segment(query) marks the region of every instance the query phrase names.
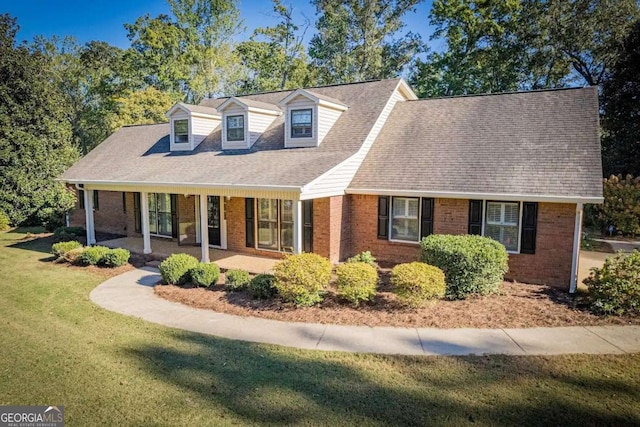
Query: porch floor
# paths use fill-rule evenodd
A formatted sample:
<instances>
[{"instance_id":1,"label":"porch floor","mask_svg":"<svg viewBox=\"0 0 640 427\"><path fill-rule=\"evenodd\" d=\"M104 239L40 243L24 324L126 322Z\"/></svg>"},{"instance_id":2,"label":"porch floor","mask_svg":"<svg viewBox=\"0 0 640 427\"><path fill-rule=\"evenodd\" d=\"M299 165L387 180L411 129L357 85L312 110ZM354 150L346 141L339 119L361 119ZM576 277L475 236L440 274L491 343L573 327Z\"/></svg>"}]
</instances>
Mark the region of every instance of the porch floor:
<instances>
[{"instance_id":1,"label":"porch floor","mask_svg":"<svg viewBox=\"0 0 640 427\"><path fill-rule=\"evenodd\" d=\"M216 263L222 270L235 269L242 269L255 274L271 272L278 260L270 258L244 254L232 251L209 248L209 255L210 261ZM158 238L151 238L152 257L160 259L165 258L174 253L186 253L194 256L199 259L201 258L201 250L200 246L180 246L175 242L171 240ZM114 239L101 241L96 244L114 248L125 248L134 253L143 254L143 243L142 238L130 237L123 237Z\"/></svg>"}]
</instances>

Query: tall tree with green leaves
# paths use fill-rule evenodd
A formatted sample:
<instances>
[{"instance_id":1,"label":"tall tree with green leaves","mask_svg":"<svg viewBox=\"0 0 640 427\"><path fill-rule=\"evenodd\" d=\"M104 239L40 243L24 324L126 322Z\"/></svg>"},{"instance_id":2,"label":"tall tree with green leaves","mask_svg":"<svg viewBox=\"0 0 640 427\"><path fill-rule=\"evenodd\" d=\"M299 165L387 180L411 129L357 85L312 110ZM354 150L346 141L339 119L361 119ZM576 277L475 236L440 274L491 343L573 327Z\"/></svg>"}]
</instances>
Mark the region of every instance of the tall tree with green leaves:
<instances>
[{"instance_id":1,"label":"tall tree with green leaves","mask_svg":"<svg viewBox=\"0 0 640 427\"><path fill-rule=\"evenodd\" d=\"M622 49L618 59L604 78L601 101L604 114L602 122L604 133L602 140L604 175L618 174L640 176L640 20L638 20L622 44Z\"/></svg>"},{"instance_id":2,"label":"tall tree with green leaves","mask_svg":"<svg viewBox=\"0 0 640 427\"><path fill-rule=\"evenodd\" d=\"M304 37L309 25L308 21L300 26L294 22L294 10L292 5L286 6L279 0L274 0L273 8L274 16L278 19L278 23L272 27L261 27L256 29L249 40L239 43L236 50L246 70L247 78L239 89L243 93L248 93L287 89L308 86L311 80L309 71L308 62L303 43Z\"/></svg>"},{"instance_id":3,"label":"tall tree with green leaves","mask_svg":"<svg viewBox=\"0 0 640 427\"><path fill-rule=\"evenodd\" d=\"M112 129L115 130L122 126L140 124L150 124L166 122L167 120L165 114L177 100L167 92L162 92L152 86L142 89L128 92L119 97L114 99L117 107L110 124Z\"/></svg>"},{"instance_id":4,"label":"tall tree with green leaves","mask_svg":"<svg viewBox=\"0 0 640 427\"><path fill-rule=\"evenodd\" d=\"M0 210L8 214L12 223L16 225L31 222L49 222L72 207L74 202L74 195L67 191L63 184L54 180L78 158L78 153L71 143L71 126L65 118L66 101L58 86L51 83L54 79L50 58L38 51L33 51L24 43L16 44L17 22L7 14L0 16Z\"/></svg>"},{"instance_id":5,"label":"tall tree with green leaves","mask_svg":"<svg viewBox=\"0 0 640 427\"><path fill-rule=\"evenodd\" d=\"M350 82L393 77L398 76L421 48L420 35L409 33L397 36L404 26L402 19L409 12L414 11L418 0L312 0L318 14L317 31L310 42L309 53L318 76L319 83L325 84Z\"/></svg>"}]
</instances>

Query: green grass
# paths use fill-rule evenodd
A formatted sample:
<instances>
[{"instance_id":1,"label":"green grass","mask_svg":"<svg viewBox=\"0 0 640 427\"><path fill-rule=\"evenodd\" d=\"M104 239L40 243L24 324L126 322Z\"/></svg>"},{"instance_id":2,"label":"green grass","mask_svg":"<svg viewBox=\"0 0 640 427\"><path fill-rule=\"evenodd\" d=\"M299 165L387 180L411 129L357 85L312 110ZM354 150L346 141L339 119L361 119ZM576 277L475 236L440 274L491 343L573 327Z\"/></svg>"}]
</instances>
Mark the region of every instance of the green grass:
<instances>
[{"instance_id":1,"label":"green grass","mask_svg":"<svg viewBox=\"0 0 640 427\"><path fill-rule=\"evenodd\" d=\"M235 424L416 425L456 425L472 422L497 425L627 425L640 423L640 355L541 357L396 357L307 351L238 342L170 329L102 310L91 303L87 294L104 279L95 273L48 262L50 243L46 238L24 243L19 232L0 233L0 376L0 404L64 405L69 426L114 425L224 425Z\"/></svg>"}]
</instances>

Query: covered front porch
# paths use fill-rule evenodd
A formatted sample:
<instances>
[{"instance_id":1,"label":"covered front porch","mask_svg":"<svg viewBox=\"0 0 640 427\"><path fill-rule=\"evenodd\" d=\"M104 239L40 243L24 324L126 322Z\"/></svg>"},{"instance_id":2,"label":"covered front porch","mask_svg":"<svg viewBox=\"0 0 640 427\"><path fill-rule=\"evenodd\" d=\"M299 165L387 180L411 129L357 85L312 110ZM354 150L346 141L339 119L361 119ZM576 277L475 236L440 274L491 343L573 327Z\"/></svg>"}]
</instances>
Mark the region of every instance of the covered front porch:
<instances>
[{"instance_id":1,"label":"covered front porch","mask_svg":"<svg viewBox=\"0 0 640 427\"><path fill-rule=\"evenodd\" d=\"M222 270L237 269L242 269L254 274L266 273L270 273L278 260L273 258L269 258L256 255L250 255L233 251L209 248L209 260L216 263ZM157 258L165 258L174 253L186 253L198 258L201 256L201 246L191 246L179 245L174 241L168 239L154 238L152 243L153 247L153 255ZM125 248L132 252L142 254L144 253L143 242L141 238L133 237L122 237L113 239L98 241L97 244L113 248Z\"/></svg>"}]
</instances>

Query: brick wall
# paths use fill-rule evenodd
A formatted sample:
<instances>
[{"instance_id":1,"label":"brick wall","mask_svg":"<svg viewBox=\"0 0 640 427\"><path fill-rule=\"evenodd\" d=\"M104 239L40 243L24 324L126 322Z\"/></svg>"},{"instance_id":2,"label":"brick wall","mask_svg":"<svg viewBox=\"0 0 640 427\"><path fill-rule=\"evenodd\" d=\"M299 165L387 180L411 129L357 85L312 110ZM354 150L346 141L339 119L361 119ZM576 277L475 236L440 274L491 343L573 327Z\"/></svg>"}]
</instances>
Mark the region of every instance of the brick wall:
<instances>
[{"instance_id":1,"label":"brick wall","mask_svg":"<svg viewBox=\"0 0 640 427\"><path fill-rule=\"evenodd\" d=\"M123 209L123 203L122 192L108 191L98 191L98 209L94 211L95 231L123 235L127 235L128 229L128 223L127 219L129 207L127 203L127 214ZM79 195L79 191L76 189L77 207L70 214L70 224L73 226L81 226L86 228L86 223L85 210L80 208Z\"/></svg>"},{"instance_id":2,"label":"brick wall","mask_svg":"<svg viewBox=\"0 0 640 427\"><path fill-rule=\"evenodd\" d=\"M177 195L177 200L178 232L178 241L180 245L195 245L196 243L197 230L196 217L196 197L192 195L188 196L182 195Z\"/></svg>"},{"instance_id":3,"label":"brick wall","mask_svg":"<svg viewBox=\"0 0 640 427\"><path fill-rule=\"evenodd\" d=\"M557 287L568 288L570 282L575 212L575 204L539 203L536 246L536 254L511 254L509 258L510 270L506 278L527 283L542 283ZM377 196L359 195L351 195L350 208L351 218L357 218L352 224L351 233L352 241L350 253L354 254L368 249L380 260L394 263L414 261L420 257L419 245L394 242L377 239ZM468 200L456 199L436 199L434 209L434 234L466 234L468 229Z\"/></svg>"},{"instance_id":4,"label":"brick wall","mask_svg":"<svg viewBox=\"0 0 640 427\"><path fill-rule=\"evenodd\" d=\"M351 229L349 220L350 210L350 198L347 196L336 196L328 198L314 199L313 204L313 244L314 252L328 258L334 263L344 259L349 255L351 240Z\"/></svg>"}]
</instances>

